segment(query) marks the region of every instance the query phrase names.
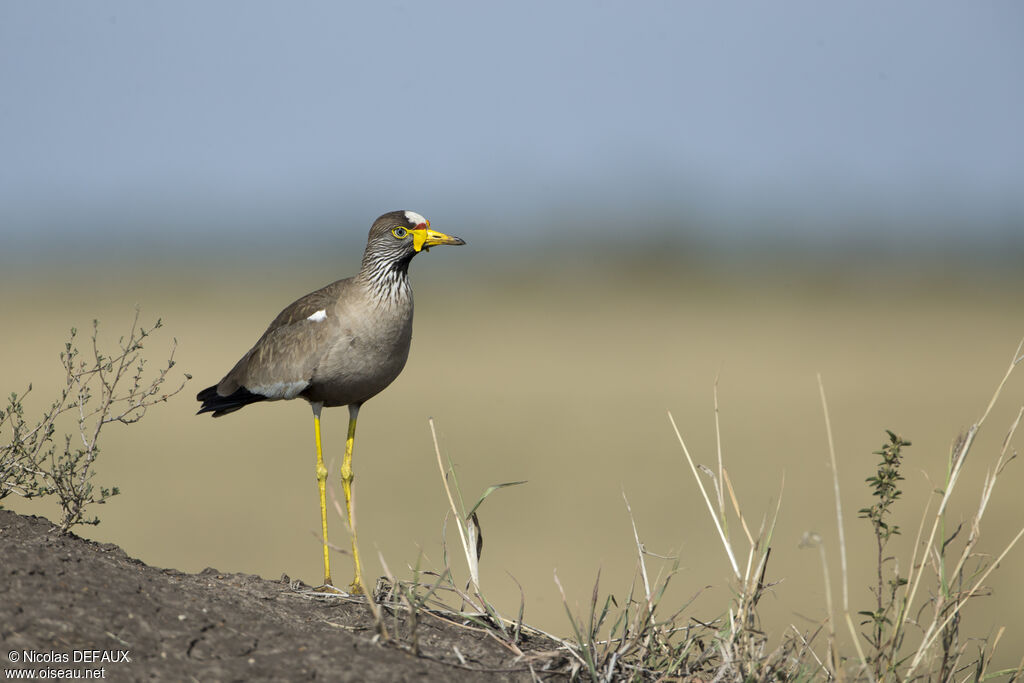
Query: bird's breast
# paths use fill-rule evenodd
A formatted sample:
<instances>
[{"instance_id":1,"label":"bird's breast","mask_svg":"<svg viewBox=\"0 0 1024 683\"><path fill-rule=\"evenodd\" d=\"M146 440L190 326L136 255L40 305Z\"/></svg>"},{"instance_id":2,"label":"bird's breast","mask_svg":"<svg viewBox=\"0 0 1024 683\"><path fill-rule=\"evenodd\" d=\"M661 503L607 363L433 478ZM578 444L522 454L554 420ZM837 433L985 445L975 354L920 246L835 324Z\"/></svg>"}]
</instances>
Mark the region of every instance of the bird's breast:
<instances>
[{"instance_id":1,"label":"bird's breast","mask_svg":"<svg viewBox=\"0 0 1024 683\"><path fill-rule=\"evenodd\" d=\"M404 368L410 350L412 330L412 312L411 303L405 310L371 309L360 316L354 316L343 310L338 317L338 330L329 348L314 372L310 386L304 393L309 400L322 402L327 406L345 405L364 402L381 391L394 381Z\"/></svg>"}]
</instances>

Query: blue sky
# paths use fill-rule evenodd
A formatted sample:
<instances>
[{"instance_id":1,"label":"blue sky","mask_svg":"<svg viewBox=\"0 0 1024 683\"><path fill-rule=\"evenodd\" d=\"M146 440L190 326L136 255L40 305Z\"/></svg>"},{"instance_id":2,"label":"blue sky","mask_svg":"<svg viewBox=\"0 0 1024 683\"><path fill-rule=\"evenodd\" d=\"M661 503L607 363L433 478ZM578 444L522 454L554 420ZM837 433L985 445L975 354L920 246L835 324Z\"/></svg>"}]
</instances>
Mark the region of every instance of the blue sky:
<instances>
[{"instance_id":1,"label":"blue sky","mask_svg":"<svg viewBox=\"0 0 1024 683\"><path fill-rule=\"evenodd\" d=\"M1014 2L779 2L739 5L707 2L235 2L3 2L0 6L0 241L31 253L59 237L71 245L136 242L208 245L240 240L270 244L282 233L320 238L353 231L360 241L371 219L387 210L410 207L445 225L516 227L518 239L540 243L556 231L570 237L590 231L609 237L684 232L710 243L800 238L825 245L860 239L1022 245L1024 233L1024 6Z\"/></svg>"}]
</instances>

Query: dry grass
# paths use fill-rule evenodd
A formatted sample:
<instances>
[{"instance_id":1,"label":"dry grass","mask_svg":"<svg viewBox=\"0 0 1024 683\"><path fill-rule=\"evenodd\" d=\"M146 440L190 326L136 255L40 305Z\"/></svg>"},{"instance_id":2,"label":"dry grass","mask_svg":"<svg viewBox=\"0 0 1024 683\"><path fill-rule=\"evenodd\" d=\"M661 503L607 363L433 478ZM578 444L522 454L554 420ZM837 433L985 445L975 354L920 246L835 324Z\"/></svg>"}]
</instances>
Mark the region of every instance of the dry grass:
<instances>
[{"instance_id":1,"label":"dry grass","mask_svg":"<svg viewBox=\"0 0 1024 683\"><path fill-rule=\"evenodd\" d=\"M611 596L601 602L596 581L586 619L574 615L564 600L576 642L572 652L593 681L685 679L727 681L833 680L846 681L901 681L1018 680L1024 670L1024 660L1014 669L991 670L991 663L1004 631L1000 626L994 635L968 638L966 633L992 633L988 624L972 629L962 622L963 607L986 592L986 581L1024 534L1022 527L993 559L977 551L981 525L999 475L1014 456L1010 445L1024 411L1022 407L1008 429L997 458L988 468L976 513L965 523L952 525L946 514L975 439L1017 365L1024 361L1022 341L983 415L954 444L936 509L923 511L921 525L911 558L901 561L884 553L887 541L899 529L885 516L899 497L900 449L911 445L890 432L890 443L877 454L886 456L876 476L869 479L882 503L861 513L872 520L878 541L876 609L851 614L839 479L824 388L820 383L835 483L838 537L841 552L842 620L850 632L845 644L836 629L829 568L821 537L807 537L807 545L819 548L825 582L828 620L814 629L776 634L777 647L762 629L757 607L771 586L766 579L778 507L763 521L756 535L751 532L719 454L717 474L695 463L671 413L669 419L717 533L731 574L733 598L727 610L706 622L685 608L663 619L658 616L672 573L651 580L646 559L650 554L643 546L627 500L637 552L638 576L617 619L611 614L617 603ZM727 507L744 533L729 535ZM608 619L614 619L608 638L600 638ZM714 503L701 473L713 483ZM910 568L906 577L901 576L901 567ZM855 656L842 653L852 646Z\"/></svg>"},{"instance_id":2,"label":"dry grass","mask_svg":"<svg viewBox=\"0 0 1024 683\"><path fill-rule=\"evenodd\" d=\"M870 495L862 482L886 425L912 439L907 491L896 512L907 530L894 547L905 575L927 489L943 488L948 439L991 391L991 359L1022 332L1019 284L972 290L938 277L941 286L797 281L726 276L719 280L580 273L570 281L537 276L526 290L498 273L469 283L437 284L425 267L416 272L418 318L412 359L401 379L364 411L356 457L362 537L369 547L368 572L389 573L380 559L414 557L423 546L423 596L444 572L438 526L449 501L437 477L425 406L441 415L440 450L464 465L459 481L464 491L483 491L490 482L529 479L530 485L491 498L484 510L488 552L478 564L478 580L508 623L517 623L523 586L526 621L556 633L570 633L553 566L574 614L589 614L596 568L600 566L601 590L616 589L593 649L615 653L625 628L646 637L682 610L676 632L696 637L687 656L717 657L712 634L728 633L730 618L757 644L757 628L765 632L764 651L771 655L786 638L806 638L811 673L860 666L845 614L872 606L873 565L862 558L875 547L868 524L850 522L838 547L826 462L820 403L814 391L814 370L828 377L840 493L859 510ZM112 432L101 476L124 490L91 537L120 544L151 564L316 577L320 569L313 532L319 526L306 408L298 405L257 406L227 424L195 419L192 402L180 396L127 440ZM269 311L336 275L336 267L279 280L261 271L194 279L150 273L128 302L117 298L122 282L41 282L23 290L6 286L11 317L32 333L5 336L2 375L18 388L54 359L39 341L59 336L84 308L112 322L137 300L162 314L181 341L178 366L212 382L266 324ZM985 659L1002 668L1016 665L1021 644L1020 598L1005 570L988 575L998 600L972 598L949 623L1008 624L1005 634L990 639ZM948 528L936 530L936 539L947 537L964 521L957 543L965 541L979 502L964 495L985 485L979 459L999 441L992 427L1015 419L1005 402L993 408L947 506ZM998 557L1017 531L1020 504L1004 491L1019 481L1019 468L1009 467L993 490L977 550ZM753 630L742 625L740 598L752 543L759 544L748 577L754 577L764 548L760 510L776 510L784 471L787 494L778 513ZM734 556L730 561L698 489L677 474L689 467L665 426L664 407L670 405L698 469L705 462L714 476L700 474ZM832 591L808 554L792 552L804 530L820 534ZM628 492L656 609L651 622L637 542L620 494ZM324 430L327 453L340 453L344 422L327 411ZM711 419L706 389L721 372L723 411ZM927 565L915 601L933 600ZM467 568L454 585L472 598ZM921 636L912 613L905 642ZM463 598L450 591L442 599L459 610ZM877 341L880 310L886 318L884 344ZM934 472L935 484L923 485L919 470ZM1012 383L1008 403L1019 402L1019 383ZM837 661L826 645L834 627ZM595 620L609 599L599 591ZM932 516L921 530L921 545L929 537ZM450 541L458 535L449 517ZM848 548L845 572L840 549Z\"/></svg>"},{"instance_id":3,"label":"dry grass","mask_svg":"<svg viewBox=\"0 0 1024 683\"><path fill-rule=\"evenodd\" d=\"M668 588L678 569L678 558L655 555L644 546L628 497L622 495L632 528L637 569L623 600L601 595L600 570L583 614L574 613L559 577L554 575L573 636L561 649L572 657L563 673L574 680L613 681L711 680L716 681L903 681L1018 680L1024 670L1024 661L1014 669L993 670L991 664L1004 632L1001 627L992 635L989 625L974 627L963 622L963 609L986 590L986 580L1024 535L1024 527L992 558L976 551L983 519L999 476L1014 455L1010 444L1024 412L1022 407L1007 431L998 456L988 469L974 516L965 522L952 526L946 512L956 495L971 447L1017 365L1024 361L1022 341L984 413L953 446L936 507L924 509L910 559L887 555L888 540L901 532L895 522L904 452L911 445L890 431L876 475L867 480L879 502L860 512L872 525L877 542L875 608L851 612L843 506L824 384L818 379L833 472L842 600L839 614L832 602L832 578L822 537L807 533L803 546L818 548L824 577L827 620L813 627L772 634L764 632L758 606L773 586L768 578L774 531L783 497L780 489L775 506L753 533L732 485L719 440L717 471L696 463L670 412L669 420L720 541L732 591L731 603L711 619L697 614L692 600L666 614ZM457 588L445 554L445 567L428 586L417 576L410 582L395 582L409 610L439 611L481 626L514 648L522 631L537 632L522 623L523 603L517 621L507 622L481 593L478 571L481 547L474 512L489 494L511 483L490 487L468 514L452 495L453 465L444 466L431 420L435 451L470 575L466 588ZM458 608L435 597L440 589L458 597ZM717 388L715 392L716 432L719 436ZM657 574L652 574L651 562L662 565Z\"/></svg>"}]
</instances>

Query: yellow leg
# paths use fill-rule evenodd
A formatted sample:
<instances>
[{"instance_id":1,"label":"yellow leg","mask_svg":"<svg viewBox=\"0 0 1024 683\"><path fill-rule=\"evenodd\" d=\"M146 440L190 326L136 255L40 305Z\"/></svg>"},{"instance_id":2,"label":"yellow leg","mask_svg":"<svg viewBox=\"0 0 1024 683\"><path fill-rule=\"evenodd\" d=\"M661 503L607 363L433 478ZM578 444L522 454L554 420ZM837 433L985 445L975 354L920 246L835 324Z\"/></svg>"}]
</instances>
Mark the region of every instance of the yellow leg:
<instances>
[{"instance_id":1,"label":"yellow leg","mask_svg":"<svg viewBox=\"0 0 1024 683\"><path fill-rule=\"evenodd\" d=\"M326 495L326 488L327 470L323 462L320 423L321 403L313 403L312 408L314 415L314 421L317 461L316 472L318 484L322 522L324 569L324 586L333 586L330 573L328 539Z\"/></svg>"},{"instance_id":2,"label":"yellow leg","mask_svg":"<svg viewBox=\"0 0 1024 683\"><path fill-rule=\"evenodd\" d=\"M349 592L353 594L364 594L361 576L361 568L358 549L352 490L352 482L354 478L352 467L352 459L357 417L360 405L349 405L350 418L344 458L341 469L341 479L345 498L348 523L350 529L355 576L349 587Z\"/></svg>"}]
</instances>

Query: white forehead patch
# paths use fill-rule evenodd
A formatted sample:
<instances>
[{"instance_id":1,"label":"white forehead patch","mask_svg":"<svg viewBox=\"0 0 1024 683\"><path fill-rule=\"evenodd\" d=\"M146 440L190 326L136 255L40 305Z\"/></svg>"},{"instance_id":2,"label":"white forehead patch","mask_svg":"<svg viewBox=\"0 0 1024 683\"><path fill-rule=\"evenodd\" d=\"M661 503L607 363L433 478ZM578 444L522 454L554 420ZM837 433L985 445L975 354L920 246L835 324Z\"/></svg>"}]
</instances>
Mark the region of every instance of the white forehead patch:
<instances>
[{"instance_id":1,"label":"white forehead patch","mask_svg":"<svg viewBox=\"0 0 1024 683\"><path fill-rule=\"evenodd\" d=\"M307 319L314 322L319 322L325 320L327 316L325 308L317 311L310 315Z\"/></svg>"},{"instance_id":2,"label":"white forehead patch","mask_svg":"<svg viewBox=\"0 0 1024 683\"><path fill-rule=\"evenodd\" d=\"M415 212L409 211L405 211L405 215L407 219L410 223L415 226L422 224L426 224L428 221L421 215Z\"/></svg>"}]
</instances>

